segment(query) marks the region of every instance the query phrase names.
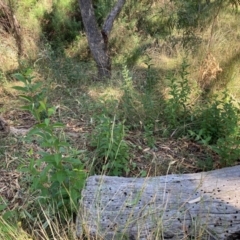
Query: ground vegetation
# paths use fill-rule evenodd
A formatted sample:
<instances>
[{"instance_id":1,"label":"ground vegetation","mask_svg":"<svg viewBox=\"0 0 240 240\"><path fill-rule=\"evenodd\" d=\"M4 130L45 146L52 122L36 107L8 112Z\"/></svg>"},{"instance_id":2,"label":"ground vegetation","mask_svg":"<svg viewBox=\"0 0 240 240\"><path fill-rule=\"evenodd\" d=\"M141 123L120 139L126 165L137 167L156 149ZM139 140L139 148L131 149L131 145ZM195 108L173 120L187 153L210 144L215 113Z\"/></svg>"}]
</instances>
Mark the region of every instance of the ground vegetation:
<instances>
[{"instance_id":1,"label":"ground vegetation","mask_svg":"<svg viewBox=\"0 0 240 240\"><path fill-rule=\"evenodd\" d=\"M8 191L2 186L0 190L0 235L2 239L75 239L75 219L82 188L87 177L93 175L103 175L130 177L144 177L159 176L174 173L180 174L201 172L239 164L240 156L239 104L240 98L239 76L240 50L239 1L186 1L128 0L115 20L108 41L108 53L111 60L111 77L103 81L96 81L98 72L89 47L78 1L72 0L47 1L23 0L0 0L0 136L0 168L2 172L0 182L6 184ZM102 26L115 2L108 0L93 0L93 8L98 26Z\"/></svg>"}]
</instances>

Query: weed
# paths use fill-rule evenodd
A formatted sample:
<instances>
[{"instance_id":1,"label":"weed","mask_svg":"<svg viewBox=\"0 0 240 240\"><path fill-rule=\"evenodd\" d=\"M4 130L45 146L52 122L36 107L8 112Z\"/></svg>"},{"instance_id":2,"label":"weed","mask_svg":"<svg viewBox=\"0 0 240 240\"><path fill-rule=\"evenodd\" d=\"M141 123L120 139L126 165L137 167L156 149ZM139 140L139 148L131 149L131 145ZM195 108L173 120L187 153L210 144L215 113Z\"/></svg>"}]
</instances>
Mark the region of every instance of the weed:
<instances>
[{"instance_id":1,"label":"weed","mask_svg":"<svg viewBox=\"0 0 240 240\"><path fill-rule=\"evenodd\" d=\"M227 166L231 166L234 162L240 158L240 140L238 135L238 137L230 136L226 136L228 137L218 139L217 144L212 147L212 148L215 152L219 154L220 158L221 164L223 167Z\"/></svg>"},{"instance_id":2,"label":"weed","mask_svg":"<svg viewBox=\"0 0 240 240\"><path fill-rule=\"evenodd\" d=\"M158 77L157 73L156 72L153 68L153 64L151 62L152 59L148 56L147 57L147 61L145 61L146 66L147 64L146 79L146 83L144 87L143 92L141 95L141 99L140 100L143 107L143 110L144 114L142 119L140 120L143 122L145 130L150 128L154 129L159 116L160 115L158 110L160 106L162 103L159 97L159 95L155 90Z\"/></svg>"},{"instance_id":3,"label":"weed","mask_svg":"<svg viewBox=\"0 0 240 240\"><path fill-rule=\"evenodd\" d=\"M156 84L157 80L157 75L153 68L152 69L153 64L151 62L152 58L147 55L147 60L145 62L146 66L147 64L146 78L146 82L145 91L148 92L152 92Z\"/></svg>"},{"instance_id":4,"label":"weed","mask_svg":"<svg viewBox=\"0 0 240 240\"><path fill-rule=\"evenodd\" d=\"M197 162L197 166L204 171L208 171L213 170L214 164L212 163L214 163L212 158L209 156L205 159L201 159Z\"/></svg>"},{"instance_id":5,"label":"weed","mask_svg":"<svg viewBox=\"0 0 240 240\"><path fill-rule=\"evenodd\" d=\"M64 213L63 209L67 209L70 213L76 211L77 201L80 196L80 191L83 186L86 177L83 164L81 162L77 157L79 151L72 149L58 129L63 129L63 124L52 122L51 117L55 112L56 108L48 106L45 92L41 90L40 84L32 82L33 77L30 76L31 71L29 70L25 75L17 73L13 76L24 83L24 87L13 87L25 94L19 96L29 103L21 108L30 111L38 122L28 133L27 140L37 142L41 151L37 152L38 158L36 159L36 153L31 149L29 150L28 155L29 157L27 166L20 166L20 170L27 175L31 193L38 192L41 197L39 198L38 202L43 206L47 206L51 203L57 206L57 208L60 212Z\"/></svg>"},{"instance_id":6,"label":"weed","mask_svg":"<svg viewBox=\"0 0 240 240\"><path fill-rule=\"evenodd\" d=\"M122 71L123 79L122 91L123 91L122 101L122 105L124 114L124 119L126 119L128 121L132 121L134 117L135 123L135 125L139 123L136 123L136 119L135 117L138 112L136 109L137 108L136 103L137 94L134 88L133 83L132 77L130 75L129 71L126 66L124 66ZM139 119L139 118L140 117L136 118Z\"/></svg>"},{"instance_id":7,"label":"weed","mask_svg":"<svg viewBox=\"0 0 240 240\"><path fill-rule=\"evenodd\" d=\"M200 116L199 117L200 121L199 122L199 128L201 133L202 139L208 139L209 144L216 144L219 139L224 138L228 136L235 135L238 130L237 124L239 119L238 115L238 111L233 102L232 98L228 94L226 90L221 98L216 95L208 102L206 107L202 107Z\"/></svg>"},{"instance_id":8,"label":"weed","mask_svg":"<svg viewBox=\"0 0 240 240\"><path fill-rule=\"evenodd\" d=\"M32 150L29 151L29 165L19 168L24 172L30 174L31 190L33 191L40 191L40 195L43 197L50 198L58 203L59 208L69 206L69 210L73 210L77 203L77 201L80 196L80 191L83 186L85 178L85 173L83 169L83 165L79 159L77 159L74 152L66 141L56 134L54 130L63 126L58 123L50 123L48 118L42 123L38 124L29 132L28 137L32 139L37 136L38 142L41 148L45 149L45 151L39 151L39 159L35 160ZM81 152L77 152L78 155Z\"/></svg>"},{"instance_id":9,"label":"weed","mask_svg":"<svg viewBox=\"0 0 240 240\"><path fill-rule=\"evenodd\" d=\"M154 125L152 124L148 124L144 125L144 137L146 142L149 147L153 148L155 145L154 129Z\"/></svg>"},{"instance_id":10,"label":"weed","mask_svg":"<svg viewBox=\"0 0 240 240\"><path fill-rule=\"evenodd\" d=\"M206 136L204 135L204 131L205 130L201 129L197 132L192 131L194 130L188 130L188 132L191 139L192 137L195 141L199 142L204 145L209 145L210 139L211 141L211 136Z\"/></svg>"},{"instance_id":11,"label":"weed","mask_svg":"<svg viewBox=\"0 0 240 240\"><path fill-rule=\"evenodd\" d=\"M180 73L180 80L178 80L172 75L171 75L167 78L170 82L170 90L169 92L170 98L166 103L165 110L164 108L164 113L166 124L169 130L171 131L175 130L180 126L185 125L189 116L188 105L187 106L189 97L190 89L187 77L189 73L188 73L187 69L189 66L186 61L187 60L184 60L181 66Z\"/></svg>"},{"instance_id":12,"label":"weed","mask_svg":"<svg viewBox=\"0 0 240 240\"><path fill-rule=\"evenodd\" d=\"M101 168L96 171L100 173L102 171L107 172L109 175L120 176L123 174L127 174L130 171L129 166L129 147L124 139L125 135L125 128L124 123L118 122L114 116L113 120L108 117L102 114L97 120L97 124L95 130L92 135L91 145L96 148L96 151L98 158L96 166Z\"/></svg>"},{"instance_id":13,"label":"weed","mask_svg":"<svg viewBox=\"0 0 240 240\"><path fill-rule=\"evenodd\" d=\"M197 111L201 113L194 117L198 119L198 123L195 123L194 129L190 130L189 131L191 137L205 145L209 145L213 150L219 154L223 166L232 164L234 160L238 159L240 155L239 144L239 128L238 124L239 120L239 112L233 100L225 90L221 98L216 94L205 106L201 106Z\"/></svg>"},{"instance_id":14,"label":"weed","mask_svg":"<svg viewBox=\"0 0 240 240\"><path fill-rule=\"evenodd\" d=\"M30 75L33 73L31 69L27 69L23 74L19 73L14 74L13 76L24 84L24 86L14 86L13 88L22 92L23 94L19 96L23 99L29 103L20 108L29 111L35 118L39 123L46 117L47 117L46 106L47 99L45 95L46 95L46 89L42 88L42 83L38 82L37 83L33 83L33 81L34 77ZM47 109L52 112L51 108Z\"/></svg>"},{"instance_id":15,"label":"weed","mask_svg":"<svg viewBox=\"0 0 240 240\"><path fill-rule=\"evenodd\" d=\"M79 16L80 14L78 8L78 2L70 0L69 1L65 1L60 0L60 1L52 1L51 11L45 11L39 14L35 11L36 17L41 18L41 27L45 36L49 41L53 43L52 45L56 51L62 50L66 43L70 43L79 35L79 31L82 27L81 21Z\"/></svg>"},{"instance_id":16,"label":"weed","mask_svg":"<svg viewBox=\"0 0 240 240\"><path fill-rule=\"evenodd\" d=\"M130 75L129 71L125 65L122 72L123 77L123 81L122 90L123 90L122 103L124 115L124 119L126 119L128 123L135 127L143 126L147 125L147 129L150 125L154 126L159 114L157 110L159 102L159 96L156 97L154 91L154 87L156 83L156 73L152 69L151 64L147 62L148 69L147 70L146 83L142 92L138 92L134 87L132 78Z\"/></svg>"},{"instance_id":17,"label":"weed","mask_svg":"<svg viewBox=\"0 0 240 240\"><path fill-rule=\"evenodd\" d=\"M123 70L122 72L124 83L123 81L123 86L124 94L129 97L127 98L130 100L132 97L132 93L134 88L133 85L132 77L130 75L129 71L126 66L123 66Z\"/></svg>"}]
</instances>

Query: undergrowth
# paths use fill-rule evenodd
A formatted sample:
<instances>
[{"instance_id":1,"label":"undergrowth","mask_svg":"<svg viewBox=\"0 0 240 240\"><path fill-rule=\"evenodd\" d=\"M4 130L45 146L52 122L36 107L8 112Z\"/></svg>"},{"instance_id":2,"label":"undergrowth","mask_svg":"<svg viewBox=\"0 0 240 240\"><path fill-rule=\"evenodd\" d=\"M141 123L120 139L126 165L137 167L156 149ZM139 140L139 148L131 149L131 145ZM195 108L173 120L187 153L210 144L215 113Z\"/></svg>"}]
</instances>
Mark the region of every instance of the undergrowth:
<instances>
[{"instance_id":1,"label":"undergrowth","mask_svg":"<svg viewBox=\"0 0 240 240\"><path fill-rule=\"evenodd\" d=\"M96 158L95 163L94 172L99 174L104 173L108 175L119 176L123 176L128 174L130 170L129 161L129 147L127 143L124 138L125 136L125 129L124 122L120 122L116 120L116 116L112 119L104 115L100 115L96 120L96 126L94 130L92 135L91 146L96 148Z\"/></svg>"},{"instance_id":2,"label":"undergrowth","mask_svg":"<svg viewBox=\"0 0 240 240\"><path fill-rule=\"evenodd\" d=\"M228 166L233 164L240 157L239 146L239 108L238 104L229 94L227 90L206 99L201 99L194 102L190 102L190 98L191 90L188 70L189 66L185 58L178 72L173 75L173 73L166 78L169 84L169 90L168 99L164 100L160 98L156 101L155 93L147 91L140 93L134 86L132 79L129 75L128 70L124 67L123 74L123 93L122 104L123 108L119 110L124 112L123 116L129 126L134 127L143 128L146 141L149 146L154 147L155 143L155 136L180 138L186 137L198 142L208 147L218 154L221 160L222 166ZM146 98L148 101L146 105Z\"/></svg>"},{"instance_id":3,"label":"undergrowth","mask_svg":"<svg viewBox=\"0 0 240 240\"><path fill-rule=\"evenodd\" d=\"M171 137L177 133L177 137L189 137L202 144L209 147L220 156L222 166L227 166L231 165L240 157L239 144L239 107L237 104L229 94L227 90L224 90L221 94L215 95L207 99L196 101L193 106L189 104L190 89L187 69L189 67L184 60L179 74L181 78L178 80L174 77L169 78L170 82L170 94L171 98L166 102L165 113L165 124Z\"/></svg>"},{"instance_id":4,"label":"undergrowth","mask_svg":"<svg viewBox=\"0 0 240 240\"><path fill-rule=\"evenodd\" d=\"M12 1L17 18L25 35L24 46L31 45L29 39L36 44L39 51L28 49L18 65L13 65L12 58L0 60L3 66L0 70L1 96L4 95L4 84L13 79L20 81L23 85L14 88L22 93L18 96L25 102L22 109L31 113L36 123L27 136L20 140L28 147L27 156L17 169L23 173L22 182L26 189L27 201L19 208L7 209L8 201L0 205L0 209L3 213L0 219L0 236L5 239L17 239L17 233L22 227L37 238L48 239L71 239L71 223L75 217L82 188L88 174L105 174L113 176L128 176L137 164L132 161L132 152L139 154L137 158L138 163L146 165L156 161L155 154L163 149L159 139L176 139L195 143L214 153L220 160L220 167L235 165L240 157L238 72L239 54L239 36L238 11L235 16L226 4L226 9L220 13L220 3L228 4L223 1L181 1L171 1L164 5L162 1L127 1L109 40L109 53L113 60L114 78L111 83L95 83L93 79L95 68L89 61L90 54L76 1L37 1L29 0L20 2ZM83 151L76 148L68 140L64 131L65 125L55 119L61 109L51 106L49 98L68 101L68 109L78 121L86 120L89 134L87 160L80 158ZM196 84L199 72L211 73L211 65L202 70L201 62L210 51L216 58L216 65L224 71L212 80L213 84L207 93ZM107 100L101 97L91 98L89 91L91 85L97 86L97 92L101 88L111 87L115 80L119 97L113 96ZM95 0L94 6L98 24L102 24L112 5L112 0ZM64 95L56 90L53 95L38 81L33 76L33 72L25 67L23 59L48 83L49 79L56 81L56 88L64 88ZM211 154L205 159L200 159L196 165L201 169L210 170L216 166ZM6 35L11 33L1 28L4 37L0 49L5 54L8 50L3 43ZM64 234L58 230L67 226L70 231ZM14 77L10 77L11 72L19 72ZM139 137L132 142L126 139ZM237 5L237 1L230 1L233 5ZM11 66L11 71L3 72ZM233 89L226 90L231 84ZM1 156L6 157L2 149ZM5 14L0 17L5 21Z\"/></svg>"},{"instance_id":5,"label":"undergrowth","mask_svg":"<svg viewBox=\"0 0 240 240\"><path fill-rule=\"evenodd\" d=\"M205 145L209 145L219 155L221 159L222 166L229 166L233 164L240 156L239 146L239 135L240 131L239 126L239 106L236 106L237 103L234 101L227 91L225 91L220 95L215 95L211 98L202 106L196 110L196 121L195 129L189 130L190 136L197 141L198 141Z\"/></svg>"},{"instance_id":6,"label":"undergrowth","mask_svg":"<svg viewBox=\"0 0 240 240\"><path fill-rule=\"evenodd\" d=\"M167 99L156 97L158 93L155 89L155 75L149 74L146 91L141 91L137 88L127 67L123 67L121 88L122 96L119 101L109 99L95 104L95 108L101 108L101 114L94 115L92 125L93 131L90 137L90 146L94 151L94 157L88 164L78 157L83 152L73 148L66 139L63 129L65 125L55 121L54 115L58 109L49 104L47 91L40 82L35 81L31 70L27 70L23 73L13 74L14 78L23 83L23 86L16 86L15 89L21 92L20 96L24 101L23 110L29 111L37 122L23 141L37 144L38 150L32 146L27 153L27 163L20 164L19 169L24 175L23 181L28 187L27 193L33 201L25 206L24 210L5 211L4 217L6 221L20 218L23 225L27 230L39 229L40 234L54 238L58 235L57 230L60 225L68 224L69 219L73 220L77 212L78 200L81 196L80 192L87 176L86 169L92 174L105 174L113 176L127 176L137 165L131 161L131 148L126 138L131 130L138 129L143 132L143 138L147 146L152 149L156 149L158 137L179 138L186 138L198 142L218 154L222 166L232 165L239 157L239 109L236 103L226 90L207 99L200 99L189 103L191 91L188 71L189 65L185 59L177 72L165 78L169 85L169 94ZM208 159L205 163L199 163L203 169L213 167L212 160ZM59 226L54 229L49 220L58 222ZM44 227L44 231L40 230Z\"/></svg>"},{"instance_id":7,"label":"undergrowth","mask_svg":"<svg viewBox=\"0 0 240 240\"><path fill-rule=\"evenodd\" d=\"M179 72L180 78L179 80L179 76L177 77L173 77L175 76L171 75L166 79L169 81L169 98L166 102L166 104L164 110L165 121L170 135L173 136L177 131L181 131L181 134L184 135L185 127L187 123L189 116L188 100L189 100L190 89L188 77L189 74L187 69L189 66L186 61L187 60L184 60L181 66L181 68Z\"/></svg>"},{"instance_id":8,"label":"undergrowth","mask_svg":"<svg viewBox=\"0 0 240 240\"><path fill-rule=\"evenodd\" d=\"M22 164L19 169L24 175L24 180L28 186L27 194L35 198L35 201L23 212L20 213L24 223L28 222L28 229L31 226L35 228L41 227L40 224L45 225L45 229L53 234L51 227L50 219L56 218L61 222L65 222L69 217L73 217L77 210L78 200L80 197L80 191L84 185L86 177L86 173L84 169L84 165L78 156L81 152L71 147L66 140L63 130L64 124L54 121L53 117L57 109L48 105L46 93L39 82L33 82L33 77L30 70L23 74L18 73L13 76L25 85L21 87L13 87L22 93L20 96L27 104L21 107L24 110L28 110L34 117L37 122L34 126L28 133L25 141L30 143L35 142L38 146L38 151L36 152L35 148L30 148L27 154L28 155L27 164ZM39 221L38 226L35 225L34 221Z\"/></svg>"}]
</instances>

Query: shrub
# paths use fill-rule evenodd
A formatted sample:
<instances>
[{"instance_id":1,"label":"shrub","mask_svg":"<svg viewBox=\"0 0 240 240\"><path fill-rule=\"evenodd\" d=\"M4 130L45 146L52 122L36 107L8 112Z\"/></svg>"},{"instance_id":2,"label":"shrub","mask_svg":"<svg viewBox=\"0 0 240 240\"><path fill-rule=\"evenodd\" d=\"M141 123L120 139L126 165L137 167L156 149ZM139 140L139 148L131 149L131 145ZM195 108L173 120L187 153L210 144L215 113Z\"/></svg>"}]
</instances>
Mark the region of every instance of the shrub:
<instances>
[{"instance_id":1,"label":"shrub","mask_svg":"<svg viewBox=\"0 0 240 240\"><path fill-rule=\"evenodd\" d=\"M142 91L138 91L134 86L133 80L131 75L129 71L125 65L123 68L122 74L123 76L123 82L122 87L123 95L121 101L121 105L123 112L123 118L126 119L126 123L134 127L149 125L154 126L159 114L158 107L159 109L159 94L154 92L157 80L157 75L155 71L151 68L151 64L147 62L148 68L146 74L146 82L142 86Z\"/></svg>"},{"instance_id":2,"label":"shrub","mask_svg":"<svg viewBox=\"0 0 240 240\"><path fill-rule=\"evenodd\" d=\"M198 107L196 111L195 118L194 128L189 131L191 137L200 142L211 147L215 152L219 154L223 166L230 165L240 156L239 143L240 145L239 134L239 128L238 124L239 120L239 111L233 100L225 90L222 96L215 95L210 99L205 104Z\"/></svg>"},{"instance_id":3,"label":"shrub","mask_svg":"<svg viewBox=\"0 0 240 240\"><path fill-rule=\"evenodd\" d=\"M41 84L32 82L33 78L29 69L25 74L15 74L14 77L25 84L23 87L13 87L24 94L19 96L29 103L21 108L30 111L37 121L37 124L28 132L27 140L31 142L34 141L38 143L40 149L36 154L31 148L28 153L29 157L27 165L20 166L20 170L26 174L31 194L38 192L40 197L38 201L41 207L50 205L55 206L55 210L59 211L59 215L64 214L66 210L71 213L76 211L77 200L80 196L80 191L84 184L86 176L82 162L76 157L81 151L73 150L60 131L56 129L63 129L63 124L55 122L51 119L57 109L54 107L49 107L47 103L47 98Z\"/></svg>"},{"instance_id":4,"label":"shrub","mask_svg":"<svg viewBox=\"0 0 240 240\"><path fill-rule=\"evenodd\" d=\"M123 81L122 87L123 95L121 101L121 105L123 112L123 118L127 120L126 121L132 125L138 125L141 118L139 115L141 115L140 111L139 106L138 94L135 88L134 88L132 76L131 76L129 71L126 66L124 66L122 71ZM134 123L134 124L131 123L135 122Z\"/></svg>"},{"instance_id":5,"label":"shrub","mask_svg":"<svg viewBox=\"0 0 240 240\"><path fill-rule=\"evenodd\" d=\"M235 135L238 131L238 120L239 122L238 111L234 104L232 98L228 94L226 90L221 98L217 94L204 105L206 106L201 106L197 108L196 119L198 119L195 128L198 128L202 139L208 139L209 144L216 144L219 139L225 138L229 136Z\"/></svg>"},{"instance_id":6,"label":"shrub","mask_svg":"<svg viewBox=\"0 0 240 240\"><path fill-rule=\"evenodd\" d=\"M45 36L52 43L52 45L56 51L59 47L63 47L68 44L74 41L77 36L79 36L79 30L83 29L81 20L81 16L78 3L77 1L71 0L64 1L60 0L54 0L52 4L51 11L45 11L39 20L40 20L41 24L42 31Z\"/></svg>"},{"instance_id":7,"label":"shrub","mask_svg":"<svg viewBox=\"0 0 240 240\"><path fill-rule=\"evenodd\" d=\"M186 60L184 60L181 66L180 73L180 80L179 80L175 77L172 75L168 76L167 80L168 79L170 83L170 89L169 94L170 96L165 105L164 112L165 123L168 129L168 133L169 131L172 135L173 130L174 132L180 127L185 126L188 120L189 116L188 102L189 98L190 91L189 82L187 77L189 73L188 73L187 69L189 65L187 64Z\"/></svg>"}]
</instances>

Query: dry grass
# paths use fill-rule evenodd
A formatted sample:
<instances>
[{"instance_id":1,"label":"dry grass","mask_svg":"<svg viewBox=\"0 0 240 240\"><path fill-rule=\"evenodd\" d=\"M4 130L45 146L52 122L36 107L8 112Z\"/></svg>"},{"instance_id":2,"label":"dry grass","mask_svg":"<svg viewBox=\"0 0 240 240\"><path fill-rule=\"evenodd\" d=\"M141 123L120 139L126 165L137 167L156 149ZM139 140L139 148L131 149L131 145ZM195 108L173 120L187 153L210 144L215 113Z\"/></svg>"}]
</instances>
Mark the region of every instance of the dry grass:
<instances>
[{"instance_id":1,"label":"dry grass","mask_svg":"<svg viewBox=\"0 0 240 240\"><path fill-rule=\"evenodd\" d=\"M0 235L1 239L10 240L32 240L33 238L22 229L21 224L20 224L17 226L12 226L6 221L1 217L0 218Z\"/></svg>"},{"instance_id":2,"label":"dry grass","mask_svg":"<svg viewBox=\"0 0 240 240\"><path fill-rule=\"evenodd\" d=\"M222 71L222 68L219 67L219 64L214 56L210 53L208 53L206 57L202 63L200 67L199 74L198 82L202 90L204 90L204 91L210 88L217 79L219 75Z\"/></svg>"},{"instance_id":3,"label":"dry grass","mask_svg":"<svg viewBox=\"0 0 240 240\"><path fill-rule=\"evenodd\" d=\"M18 51L14 37L9 34L3 33L5 34L1 34L0 53L0 60L1 70L4 72L11 71L18 68ZM1 26L0 29L1 31Z\"/></svg>"},{"instance_id":4,"label":"dry grass","mask_svg":"<svg viewBox=\"0 0 240 240\"><path fill-rule=\"evenodd\" d=\"M93 88L89 89L88 94L90 97L97 101L109 101L107 100L115 101L113 100L119 101L121 98L123 94L121 90L118 88L109 86L109 87L104 88L101 86L96 88L94 85Z\"/></svg>"}]
</instances>

